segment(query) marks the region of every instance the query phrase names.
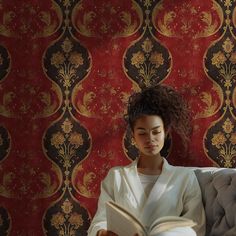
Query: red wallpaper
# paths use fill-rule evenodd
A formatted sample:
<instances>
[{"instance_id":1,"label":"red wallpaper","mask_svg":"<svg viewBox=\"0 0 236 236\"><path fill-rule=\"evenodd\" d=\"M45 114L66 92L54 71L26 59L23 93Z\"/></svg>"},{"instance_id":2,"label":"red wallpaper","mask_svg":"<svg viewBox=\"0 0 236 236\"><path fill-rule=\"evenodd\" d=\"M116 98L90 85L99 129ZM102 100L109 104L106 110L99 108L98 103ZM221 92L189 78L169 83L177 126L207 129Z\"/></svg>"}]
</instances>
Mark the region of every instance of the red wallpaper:
<instances>
[{"instance_id":1,"label":"red wallpaper","mask_svg":"<svg viewBox=\"0 0 236 236\"><path fill-rule=\"evenodd\" d=\"M101 181L112 166L127 164L136 157L137 151L130 140L130 134L126 132L126 126L123 120L127 98L133 92L147 86L159 83L169 84L179 90L190 104L193 118L193 133L186 152L177 135L172 133L168 139L163 154L172 164L190 166L216 166L232 168L236 167L236 30L236 0L180 0L176 1L166 0L85 0L78 1L72 0L10 0L0 0L0 236L40 236L44 235L73 236L84 235L96 210L98 196Z\"/></svg>"}]
</instances>

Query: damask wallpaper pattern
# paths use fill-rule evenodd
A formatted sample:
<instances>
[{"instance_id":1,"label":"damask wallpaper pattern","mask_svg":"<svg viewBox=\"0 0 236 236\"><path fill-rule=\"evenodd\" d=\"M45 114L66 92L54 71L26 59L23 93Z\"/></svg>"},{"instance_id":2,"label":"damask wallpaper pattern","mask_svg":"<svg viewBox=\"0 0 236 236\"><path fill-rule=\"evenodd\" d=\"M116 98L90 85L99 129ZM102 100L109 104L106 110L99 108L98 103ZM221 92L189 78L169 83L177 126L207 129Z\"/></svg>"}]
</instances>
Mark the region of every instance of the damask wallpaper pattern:
<instances>
[{"instance_id":1,"label":"damask wallpaper pattern","mask_svg":"<svg viewBox=\"0 0 236 236\"><path fill-rule=\"evenodd\" d=\"M23 236L70 236L87 235L86 231L95 212L101 181L112 166L127 164L136 157L137 152L130 139L130 133L126 132L126 126L123 120L127 98L133 92L154 84L161 83L169 84L179 90L188 101L192 111L193 123L193 133L187 149L182 145L177 134L172 133L168 138L163 154L172 164L190 166L215 166L236 168L236 4L236 0L174 0L49 0L0 0L0 236Z\"/></svg>"}]
</instances>

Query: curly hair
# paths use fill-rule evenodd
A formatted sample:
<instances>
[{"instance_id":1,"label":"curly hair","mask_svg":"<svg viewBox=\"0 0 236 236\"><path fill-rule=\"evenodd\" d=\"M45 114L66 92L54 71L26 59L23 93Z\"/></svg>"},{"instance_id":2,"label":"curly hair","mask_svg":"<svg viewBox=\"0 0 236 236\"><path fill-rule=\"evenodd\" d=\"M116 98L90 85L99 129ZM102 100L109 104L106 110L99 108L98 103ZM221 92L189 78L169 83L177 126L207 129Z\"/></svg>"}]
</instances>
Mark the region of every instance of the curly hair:
<instances>
[{"instance_id":1,"label":"curly hair","mask_svg":"<svg viewBox=\"0 0 236 236\"><path fill-rule=\"evenodd\" d=\"M155 85L157 86L149 87L145 88L140 92L135 93L130 96L128 101L127 114L125 115L125 119L133 132L135 123L137 119L144 115L157 115L161 117L163 121L165 130L167 131L171 128L182 137L183 141L189 141L189 136L192 130L191 123L191 117L189 108L187 104L179 93L171 87L166 85Z\"/></svg>"}]
</instances>

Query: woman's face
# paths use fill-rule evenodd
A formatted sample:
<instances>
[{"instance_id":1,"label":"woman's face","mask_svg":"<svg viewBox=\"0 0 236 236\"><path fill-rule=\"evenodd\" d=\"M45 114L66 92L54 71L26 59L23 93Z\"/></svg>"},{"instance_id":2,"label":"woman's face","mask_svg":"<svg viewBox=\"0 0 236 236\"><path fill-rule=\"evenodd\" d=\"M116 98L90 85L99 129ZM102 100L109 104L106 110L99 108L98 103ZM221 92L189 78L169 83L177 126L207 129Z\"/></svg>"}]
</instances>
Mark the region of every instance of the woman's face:
<instances>
[{"instance_id":1,"label":"woman's face","mask_svg":"<svg viewBox=\"0 0 236 236\"><path fill-rule=\"evenodd\" d=\"M134 125L133 133L133 137L135 142L136 147L139 149L141 156L145 156L150 157L159 156L160 152L164 145L165 137L164 125L163 121L161 117L156 115L144 115L137 119Z\"/></svg>"}]
</instances>

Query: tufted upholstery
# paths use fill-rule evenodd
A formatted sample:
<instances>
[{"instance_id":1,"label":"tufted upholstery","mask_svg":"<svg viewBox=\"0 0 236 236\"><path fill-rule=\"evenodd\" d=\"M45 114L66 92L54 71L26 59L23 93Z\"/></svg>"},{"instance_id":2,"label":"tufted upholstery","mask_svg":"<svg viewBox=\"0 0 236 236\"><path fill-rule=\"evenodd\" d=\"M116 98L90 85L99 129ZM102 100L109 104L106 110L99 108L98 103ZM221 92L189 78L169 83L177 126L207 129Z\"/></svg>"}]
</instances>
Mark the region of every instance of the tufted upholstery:
<instances>
[{"instance_id":1,"label":"tufted upholstery","mask_svg":"<svg viewBox=\"0 0 236 236\"><path fill-rule=\"evenodd\" d=\"M196 168L194 169L200 185L202 191L203 201L205 207L206 217L206 236L236 236L236 169L216 168L211 168L205 167L203 168Z\"/></svg>"}]
</instances>

